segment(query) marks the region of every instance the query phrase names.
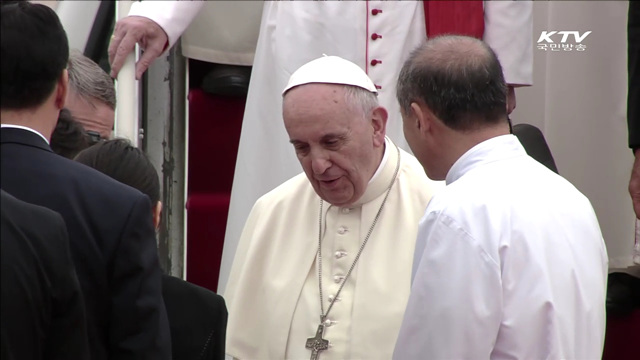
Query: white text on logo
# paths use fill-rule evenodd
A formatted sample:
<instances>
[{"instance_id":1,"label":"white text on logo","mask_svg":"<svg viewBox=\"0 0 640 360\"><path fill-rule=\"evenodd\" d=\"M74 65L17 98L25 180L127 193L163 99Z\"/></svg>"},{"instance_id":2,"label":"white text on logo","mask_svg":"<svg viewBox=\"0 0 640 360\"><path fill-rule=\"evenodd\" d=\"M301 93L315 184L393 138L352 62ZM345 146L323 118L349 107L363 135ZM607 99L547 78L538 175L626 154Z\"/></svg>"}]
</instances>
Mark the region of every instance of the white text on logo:
<instances>
[{"instance_id":1,"label":"white text on logo","mask_svg":"<svg viewBox=\"0 0 640 360\"><path fill-rule=\"evenodd\" d=\"M558 35L553 38L558 38L559 35L562 35L562 38L560 39L560 43L567 43L570 35L574 35L575 43L580 43L593 31L587 31L580 35L579 31L542 31L537 43L545 42L548 43L555 43L551 36Z\"/></svg>"}]
</instances>

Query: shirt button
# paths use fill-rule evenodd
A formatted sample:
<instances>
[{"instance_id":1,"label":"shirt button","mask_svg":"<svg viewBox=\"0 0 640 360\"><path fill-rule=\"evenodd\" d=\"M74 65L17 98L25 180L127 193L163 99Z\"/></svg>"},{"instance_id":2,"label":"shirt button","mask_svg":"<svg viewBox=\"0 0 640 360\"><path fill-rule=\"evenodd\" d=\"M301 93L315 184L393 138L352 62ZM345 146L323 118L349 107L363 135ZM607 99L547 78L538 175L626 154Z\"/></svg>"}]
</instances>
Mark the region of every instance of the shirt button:
<instances>
[{"instance_id":1,"label":"shirt button","mask_svg":"<svg viewBox=\"0 0 640 360\"><path fill-rule=\"evenodd\" d=\"M348 254L344 251L336 251L335 254L335 258L338 259L339 259L346 256Z\"/></svg>"},{"instance_id":2,"label":"shirt button","mask_svg":"<svg viewBox=\"0 0 640 360\"><path fill-rule=\"evenodd\" d=\"M342 226L338 229L337 233L342 235L343 234L347 233L348 231L347 227L343 226Z\"/></svg>"},{"instance_id":3,"label":"shirt button","mask_svg":"<svg viewBox=\"0 0 640 360\"><path fill-rule=\"evenodd\" d=\"M349 214L351 212L351 208L342 208L342 213L347 214Z\"/></svg>"},{"instance_id":4,"label":"shirt button","mask_svg":"<svg viewBox=\"0 0 640 360\"><path fill-rule=\"evenodd\" d=\"M332 326L334 322L332 320L328 319L327 318L324 322L324 324L327 328L328 327Z\"/></svg>"},{"instance_id":5,"label":"shirt button","mask_svg":"<svg viewBox=\"0 0 640 360\"><path fill-rule=\"evenodd\" d=\"M383 10L377 9L372 9L371 14L375 16L376 15L383 12L381 11Z\"/></svg>"},{"instance_id":6,"label":"shirt button","mask_svg":"<svg viewBox=\"0 0 640 360\"><path fill-rule=\"evenodd\" d=\"M336 275L334 277L334 281L335 283L339 283L343 280L344 276Z\"/></svg>"}]
</instances>

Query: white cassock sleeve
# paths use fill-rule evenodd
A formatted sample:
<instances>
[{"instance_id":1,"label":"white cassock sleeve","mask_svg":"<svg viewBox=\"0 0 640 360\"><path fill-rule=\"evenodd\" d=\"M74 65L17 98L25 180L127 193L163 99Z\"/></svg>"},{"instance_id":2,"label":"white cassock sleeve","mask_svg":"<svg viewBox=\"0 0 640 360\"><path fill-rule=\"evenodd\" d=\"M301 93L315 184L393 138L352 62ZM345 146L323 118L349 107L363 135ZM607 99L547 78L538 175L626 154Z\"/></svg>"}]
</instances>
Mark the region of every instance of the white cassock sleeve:
<instances>
[{"instance_id":1,"label":"white cassock sleeve","mask_svg":"<svg viewBox=\"0 0 640 360\"><path fill-rule=\"evenodd\" d=\"M141 16L152 20L160 26L168 36L169 44L166 50L169 50L177 41L202 8L204 5L204 1L139 1L132 4L129 14L129 16Z\"/></svg>"},{"instance_id":2,"label":"white cassock sleeve","mask_svg":"<svg viewBox=\"0 0 640 360\"><path fill-rule=\"evenodd\" d=\"M413 282L410 296L394 352L394 359L402 360L415 359L489 359L498 334L502 304L500 274L500 265L482 249L478 242L467 233L449 217L435 213L430 213L421 221L417 247L421 253L415 253Z\"/></svg>"},{"instance_id":3,"label":"white cassock sleeve","mask_svg":"<svg viewBox=\"0 0 640 360\"><path fill-rule=\"evenodd\" d=\"M484 41L495 51L502 66L506 82L511 85L533 85L533 30L532 17L533 5L532 1L512 1L484 1L485 26Z\"/></svg>"}]
</instances>

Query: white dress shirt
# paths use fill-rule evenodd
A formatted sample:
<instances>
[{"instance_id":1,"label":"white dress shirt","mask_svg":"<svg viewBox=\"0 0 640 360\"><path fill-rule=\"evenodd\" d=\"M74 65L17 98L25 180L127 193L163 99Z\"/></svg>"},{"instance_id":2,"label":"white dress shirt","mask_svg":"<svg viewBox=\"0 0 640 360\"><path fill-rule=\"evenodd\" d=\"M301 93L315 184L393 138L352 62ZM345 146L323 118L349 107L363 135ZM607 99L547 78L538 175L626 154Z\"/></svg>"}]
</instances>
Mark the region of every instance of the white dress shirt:
<instances>
[{"instance_id":1,"label":"white dress shirt","mask_svg":"<svg viewBox=\"0 0 640 360\"><path fill-rule=\"evenodd\" d=\"M596 216L590 203L572 184L529 157L515 136L503 135L483 142L472 148L456 161L446 176L447 187L433 197L420 224L413 268L412 290L394 354L396 359L601 359L605 329L605 299L607 268L607 254Z\"/></svg>"}]
</instances>

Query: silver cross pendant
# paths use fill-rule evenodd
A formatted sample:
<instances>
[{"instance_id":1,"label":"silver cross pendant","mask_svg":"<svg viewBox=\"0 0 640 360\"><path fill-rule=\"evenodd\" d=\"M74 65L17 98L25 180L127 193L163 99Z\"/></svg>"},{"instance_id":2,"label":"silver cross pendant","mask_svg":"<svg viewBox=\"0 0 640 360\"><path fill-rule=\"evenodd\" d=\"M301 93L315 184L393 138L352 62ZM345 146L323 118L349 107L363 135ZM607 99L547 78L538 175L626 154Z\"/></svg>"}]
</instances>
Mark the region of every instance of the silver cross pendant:
<instances>
[{"instance_id":1,"label":"silver cross pendant","mask_svg":"<svg viewBox=\"0 0 640 360\"><path fill-rule=\"evenodd\" d=\"M326 350L328 349L329 341L322 338L324 330L324 324L319 324L318 328L315 336L306 340L306 348L312 350L310 360L318 360L320 351Z\"/></svg>"}]
</instances>

